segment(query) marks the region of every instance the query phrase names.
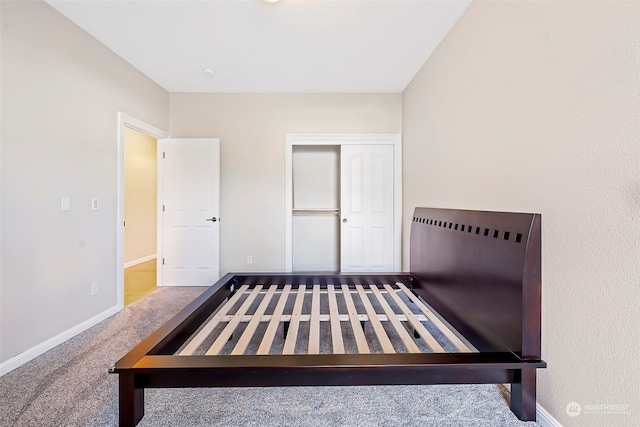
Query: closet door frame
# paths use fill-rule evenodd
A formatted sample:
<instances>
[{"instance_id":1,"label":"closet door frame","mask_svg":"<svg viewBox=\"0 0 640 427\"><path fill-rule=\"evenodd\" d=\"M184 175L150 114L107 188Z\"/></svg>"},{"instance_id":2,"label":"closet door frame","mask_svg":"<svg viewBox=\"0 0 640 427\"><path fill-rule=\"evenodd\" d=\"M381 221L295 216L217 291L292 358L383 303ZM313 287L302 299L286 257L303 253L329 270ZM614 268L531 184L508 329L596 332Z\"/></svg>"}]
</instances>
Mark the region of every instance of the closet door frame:
<instances>
[{"instance_id":1,"label":"closet door frame","mask_svg":"<svg viewBox=\"0 0 640 427\"><path fill-rule=\"evenodd\" d=\"M402 168L402 157L401 134L286 134L285 167L285 271L292 272L293 264L293 245L292 236L293 214L293 146L313 146L339 146L351 144L370 145L392 145L394 156L394 200L393 261L394 271L401 271L402 267Z\"/></svg>"}]
</instances>

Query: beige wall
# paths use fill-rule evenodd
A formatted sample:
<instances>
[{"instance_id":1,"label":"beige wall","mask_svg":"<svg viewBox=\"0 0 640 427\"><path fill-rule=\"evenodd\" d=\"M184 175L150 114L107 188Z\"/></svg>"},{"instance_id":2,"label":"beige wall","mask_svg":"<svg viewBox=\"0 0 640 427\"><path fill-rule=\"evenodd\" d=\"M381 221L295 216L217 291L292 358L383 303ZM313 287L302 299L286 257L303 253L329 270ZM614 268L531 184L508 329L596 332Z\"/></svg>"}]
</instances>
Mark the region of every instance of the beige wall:
<instances>
[{"instance_id":1,"label":"beige wall","mask_svg":"<svg viewBox=\"0 0 640 427\"><path fill-rule=\"evenodd\" d=\"M401 95L252 95L230 94L171 94L170 131L172 137L220 137L221 143L221 274L231 271L283 271L285 267L285 134L309 133L399 133L401 129ZM253 256L253 264L246 265L247 254Z\"/></svg>"},{"instance_id":2,"label":"beige wall","mask_svg":"<svg viewBox=\"0 0 640 427\"><path fill-rule=\"evenodd\" d=\"M124 153L124 217L126 225L124 231L124 264L130 263L156 254L157 230L157 139L130 128L125 128Z\"/></svg>"},{"instance_id":3,"label":"beige wall","mask_svg":"<svg viewBox=\"0 0 640 427\"><path fill-rule=\"evenodd\" d=\"M566 426L638 425L640 414L639 252L640 242L639 96L640 92L640 2L508 2L473 2L403 94L404 192L405 237L414 205L444 207L541 212L543 220L543 356L550 366L539 373L539 403ZM588 405L628 405L628 413L614 415L586 413ZM565 414L568 402L581 403L583 412L575 419ZM405 238L405 267L408 259L408 242Z\"/></svg>"},{"instance_id":4,"label":"beige wall","mask_svg":"<svg viewBox=\"0 0 640 427\"><path fill-rule=\"evenodd\" d=\"M116 306L117 111L122 111L159 128L168 129L168 94L105 47L42 1L1 1L1 39L2 172L2 245L0 303L0 363L5 361L68 330L85 321ZM62 195L71 198L71 211L62 212L60 208ZM99 295L90 296L90 284L99 281ZM91 211L91 198L100 198L100 210Z\"/></svg>"}]
</instances>

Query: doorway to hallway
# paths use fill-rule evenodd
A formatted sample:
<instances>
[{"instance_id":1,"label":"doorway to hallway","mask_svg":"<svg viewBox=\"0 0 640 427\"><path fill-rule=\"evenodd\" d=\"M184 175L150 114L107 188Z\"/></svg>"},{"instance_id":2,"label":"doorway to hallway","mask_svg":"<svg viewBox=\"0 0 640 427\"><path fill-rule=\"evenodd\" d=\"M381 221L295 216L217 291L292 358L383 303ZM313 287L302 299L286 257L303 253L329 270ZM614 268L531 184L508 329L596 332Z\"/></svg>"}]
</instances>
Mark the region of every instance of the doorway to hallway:
<instances>
[{"instance_id":1,"label":"doorway to hallway","mask_svg":"<svg viewBox=\"0 0 640 427\"><path fill-rule=\"evenodd\" d=\"M129 127L125 127L124 134L124 305L126 306L156 289L157 279L156 269L157 249L157 206L158 180L157 139L152 136Z\"/></svg>"}]
</instances>

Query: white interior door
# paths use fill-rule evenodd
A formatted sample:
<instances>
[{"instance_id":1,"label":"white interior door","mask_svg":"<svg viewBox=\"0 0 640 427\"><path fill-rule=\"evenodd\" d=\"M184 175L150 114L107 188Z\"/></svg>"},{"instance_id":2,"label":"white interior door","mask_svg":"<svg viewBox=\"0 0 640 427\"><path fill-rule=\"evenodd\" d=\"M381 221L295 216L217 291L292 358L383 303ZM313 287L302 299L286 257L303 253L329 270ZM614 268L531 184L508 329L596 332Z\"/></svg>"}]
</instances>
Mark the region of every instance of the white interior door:
<instances>
[{"instance_id":1,"label":"white interior door","mask_svg":"<svg viewBox=\"0 0 640 427\"><path fill-rule=\"evenodd\" d=\"M341 212L340 255L342 272L378 271L387 272L394 271L394 150L392 145L341 145Z\"/></svg>"},{"instance_id":2,"label":"white interior door","mask_svg":"<svg viewBox=\"0 0 640 427\"><path fill-rule=\"evenodd\" d=\"M159 180L160 192L159 197L162 208L160 212L162 233L160 252L162 265L160 284L167 286L209 286L219 278L220 194L220 146L219 139L209 138L187 139L172 139L159 140L161 178Z\"/></svg>"}]
</instances>

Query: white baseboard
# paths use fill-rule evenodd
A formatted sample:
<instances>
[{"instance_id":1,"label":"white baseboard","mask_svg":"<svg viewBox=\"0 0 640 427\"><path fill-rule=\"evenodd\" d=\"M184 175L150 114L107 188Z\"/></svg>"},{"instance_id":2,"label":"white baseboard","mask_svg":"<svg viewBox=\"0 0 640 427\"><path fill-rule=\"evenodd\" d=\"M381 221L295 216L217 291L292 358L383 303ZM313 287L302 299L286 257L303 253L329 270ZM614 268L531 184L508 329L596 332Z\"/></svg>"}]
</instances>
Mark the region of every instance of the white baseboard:
<instances>
[{"instance_id":1,"label":"white baseboard","mask_svg":"<svg viewBox=\"0 0 640 427\"><path fill-rule=\"evenodd\" d=\"M118 306L114 306L99 314L39 344L0 364L0 377L50 350L60 344L75 336L100 322L117 313L122 309Z\"/></svg>"},{"instance_id":2,"label":"white baseboard","mask_svg":"<svg viewBox=\"0 0 640 427\"><path fill-rule=\"evenodd\" d=\"M538 403L536 403L536 418L539 423L544 427L563 427L561 423L557 420L545 409Z\"/></svg>"},{"instance_id":3,"label":"white baseboard","mask_svg":"<svg viewBox=\"0 0 640 427\"><path fill-rule=\"evenodd\" d=\"M128 262L124 263L124 268L128 268L141 263L153 260L153 259L157 258L157 254L152 254L147 256Z\"/></svg>"}]
</instances>

